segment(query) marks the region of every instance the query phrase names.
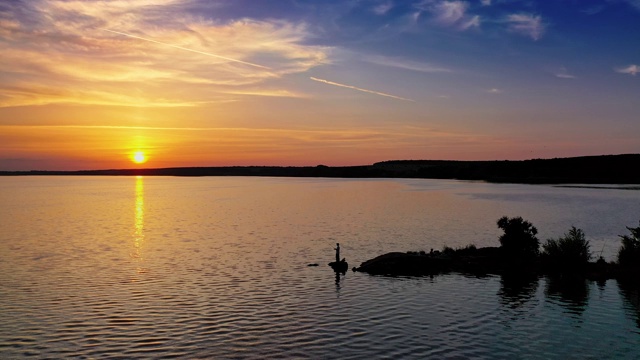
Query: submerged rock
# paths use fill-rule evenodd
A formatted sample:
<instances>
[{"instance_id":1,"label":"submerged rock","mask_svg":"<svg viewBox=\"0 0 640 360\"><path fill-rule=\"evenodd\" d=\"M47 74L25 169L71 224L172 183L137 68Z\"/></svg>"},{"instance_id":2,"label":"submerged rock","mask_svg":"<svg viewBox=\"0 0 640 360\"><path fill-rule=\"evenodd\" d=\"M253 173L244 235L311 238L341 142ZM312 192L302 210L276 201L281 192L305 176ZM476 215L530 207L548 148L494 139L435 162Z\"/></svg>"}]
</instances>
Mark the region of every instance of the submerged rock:
<instances>
[{"instance_id":1,"label":"submerged rock","mask_svg":"<svg viewBox=\"0 0 640 360\"><path fill-rule=\"evenodd\" d=\"M434 256L416 253L407 253L394 252L385 254L364 262L354 270L367 273L374 275L426 275L439 273L449 271L452 263L452 259L442 255Z\"/></svg>"},{"instance_id":2,"label":"submerged rock","mask_svg":"<svg viewBox=\"0 0 640 360\"><path fill-rule=\"evenodd\" d=\"M405 275L409 276L432 275L453 271L466 272L477 274L500 273L505 265L499 248L492 247L482 248L469 247L457 250L449 249L442 252L437 251L432 253L418 252L403 253L399 252L393 252L385 254L364 262L355 270L375 275Z\"/></svg>"},{"instance_id":3,"label":"submerged rock","mask_svg":"<svg viewBox=\"0 0 640 360\"><path fill-rule=\"evenodd\" d=\"M614 263L607 263L603 260L587 263L585 266L561 269L538 259L521 259L510 257L497 247L489 247L481 248L470 247L461 249L448 249L442 252L425 253L411 252L406 253L398 252L387 253L366 261L353 270L374 275L403 276L416 276L433 275L451 272L457 272L482 276L489 274L500 275L504 274L535 275L557 275L581 277L591 280L602 280L640 277L640 269L625 269Z\"/></svg>"}]
</instances>

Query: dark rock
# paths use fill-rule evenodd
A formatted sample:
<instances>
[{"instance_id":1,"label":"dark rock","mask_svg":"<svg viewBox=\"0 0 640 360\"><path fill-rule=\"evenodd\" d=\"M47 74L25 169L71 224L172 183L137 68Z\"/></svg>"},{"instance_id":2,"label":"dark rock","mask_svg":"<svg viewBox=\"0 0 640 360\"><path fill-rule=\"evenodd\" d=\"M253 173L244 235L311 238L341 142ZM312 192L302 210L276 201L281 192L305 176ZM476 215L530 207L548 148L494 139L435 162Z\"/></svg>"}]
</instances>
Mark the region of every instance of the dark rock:
<instances>
[{"instance_id":1,"label":"dark rock","mask_svg":"<svg viewBox=\"0 0 640 360\"><path fill-rule=\"evenodd\" d=\"M423 255L419 253L408 253L392 252L377 257L361 264L356 270L361 272L365 272L374 275L427 275L440 273L449 271L452 263L452 259L445 256L437 256Z\"/></svg>"},{"instance_id":2,"label":"dark rock","mask_svg":"<svg viewBox=\"0 0 640 360\"><path fill-rule=\"evenodd\" d=\"M473 247L458 249L448 249L441 253L407 252L409 253L395 252L387 253L366 261L353 270L374 275L403 276L414 276L433 275L450 272L457 272L481 276L492 274L498 275L511 274L570 276L592 280L603 281L609 279L640 278L640 269L629 269L621 268L617 263L608 263L603 260L588 263L584 266L580 266L567 269L555 267L535 259L526 261L522 259L510 257L500 248L494 247L477 248Z\"/></svg>"}]
</instances>

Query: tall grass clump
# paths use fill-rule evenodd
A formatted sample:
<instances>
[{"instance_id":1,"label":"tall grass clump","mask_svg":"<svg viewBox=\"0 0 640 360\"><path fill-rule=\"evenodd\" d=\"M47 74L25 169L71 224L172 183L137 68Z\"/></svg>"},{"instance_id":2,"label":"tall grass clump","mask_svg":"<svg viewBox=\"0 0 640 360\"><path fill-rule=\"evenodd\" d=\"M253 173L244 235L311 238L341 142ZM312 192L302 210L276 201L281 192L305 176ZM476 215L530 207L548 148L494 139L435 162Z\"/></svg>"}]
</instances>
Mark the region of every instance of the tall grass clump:
<instances>
[{"instance_id":1,"label":"tall grass clump","mask_svg":"<svg viewBox=\"0 0 640 360\"><path fill-rule=\"evenodd\" d=\"M566 269L575 269L582 268L587 265L592 256L590 249L590 245L588 240L586 240L584 232L573 225L570 230L561 237L557 239L548 239L543 246L542 256L544 261L552 267Z\"/></svg>"},{"instance_id":2,"label":"tall grass clump","mask_svg":"<svg viewBox=\"0 0 640 360\"><path fill-rule=\"evenodd\" d=\"M627 227L631 234L629 235L620 235L622 243L618 253L618 262L621 266L626 267L633 267L640 268L640 226L635 228Z\"/></svg>"}]
</instances>

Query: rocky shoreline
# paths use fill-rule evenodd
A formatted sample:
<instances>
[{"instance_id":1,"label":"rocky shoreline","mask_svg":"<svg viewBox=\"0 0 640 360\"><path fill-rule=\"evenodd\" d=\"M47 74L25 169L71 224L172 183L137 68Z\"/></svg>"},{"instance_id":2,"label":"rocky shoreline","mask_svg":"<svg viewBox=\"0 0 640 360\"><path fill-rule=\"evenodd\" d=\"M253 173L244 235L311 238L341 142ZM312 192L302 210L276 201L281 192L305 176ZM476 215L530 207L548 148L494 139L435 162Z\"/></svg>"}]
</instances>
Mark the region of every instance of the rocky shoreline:
<instances>
[{"instance_id":1,"label":"rocky shoreline","mask_svg":"<svg viewBox=\"0 0 640 360\"><path fill-rule=\"evenodd\" d=\"M591 280L626 279L639 277L640 273L637 269L622 268L618 263L609 263L601 259L595 262L590 262L578 267L565 267L547 263L540 259L529 261L514 260L505 255L500 247L488 247L482 248L468 247L461 249L451 249L429 253L421 252L392 252L381 255L364 262L358 267L354 267L353 271L374 275L397 276L425 276L443 274L454 272L479 276L512 274L577 276Z\"/></svg>"}]
</instances>

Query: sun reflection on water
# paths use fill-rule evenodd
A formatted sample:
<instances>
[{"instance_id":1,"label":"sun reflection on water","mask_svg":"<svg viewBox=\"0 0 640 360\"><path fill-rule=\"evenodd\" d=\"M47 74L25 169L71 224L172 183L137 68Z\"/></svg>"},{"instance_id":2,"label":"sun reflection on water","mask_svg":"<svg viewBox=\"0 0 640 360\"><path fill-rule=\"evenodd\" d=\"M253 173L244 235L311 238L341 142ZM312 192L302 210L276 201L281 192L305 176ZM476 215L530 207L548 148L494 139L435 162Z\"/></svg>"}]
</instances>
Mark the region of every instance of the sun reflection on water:
<instances>
[{"instance_id":1,"label":"sun reflection on water","mask_svg":"<svg viewBox=\"0 0 640 360\"><path fill-rule=\"evenodd\" d=\"M144 230L144 182L143 176L136 176L135 195L135 210L134 212L135 216L133 236L134 240L134 249L131 256L139 262L137 272L142 273L146 272L140 263L144 260L142 256L142 248L145 239Z\"/></svg>"}]
</instances>

